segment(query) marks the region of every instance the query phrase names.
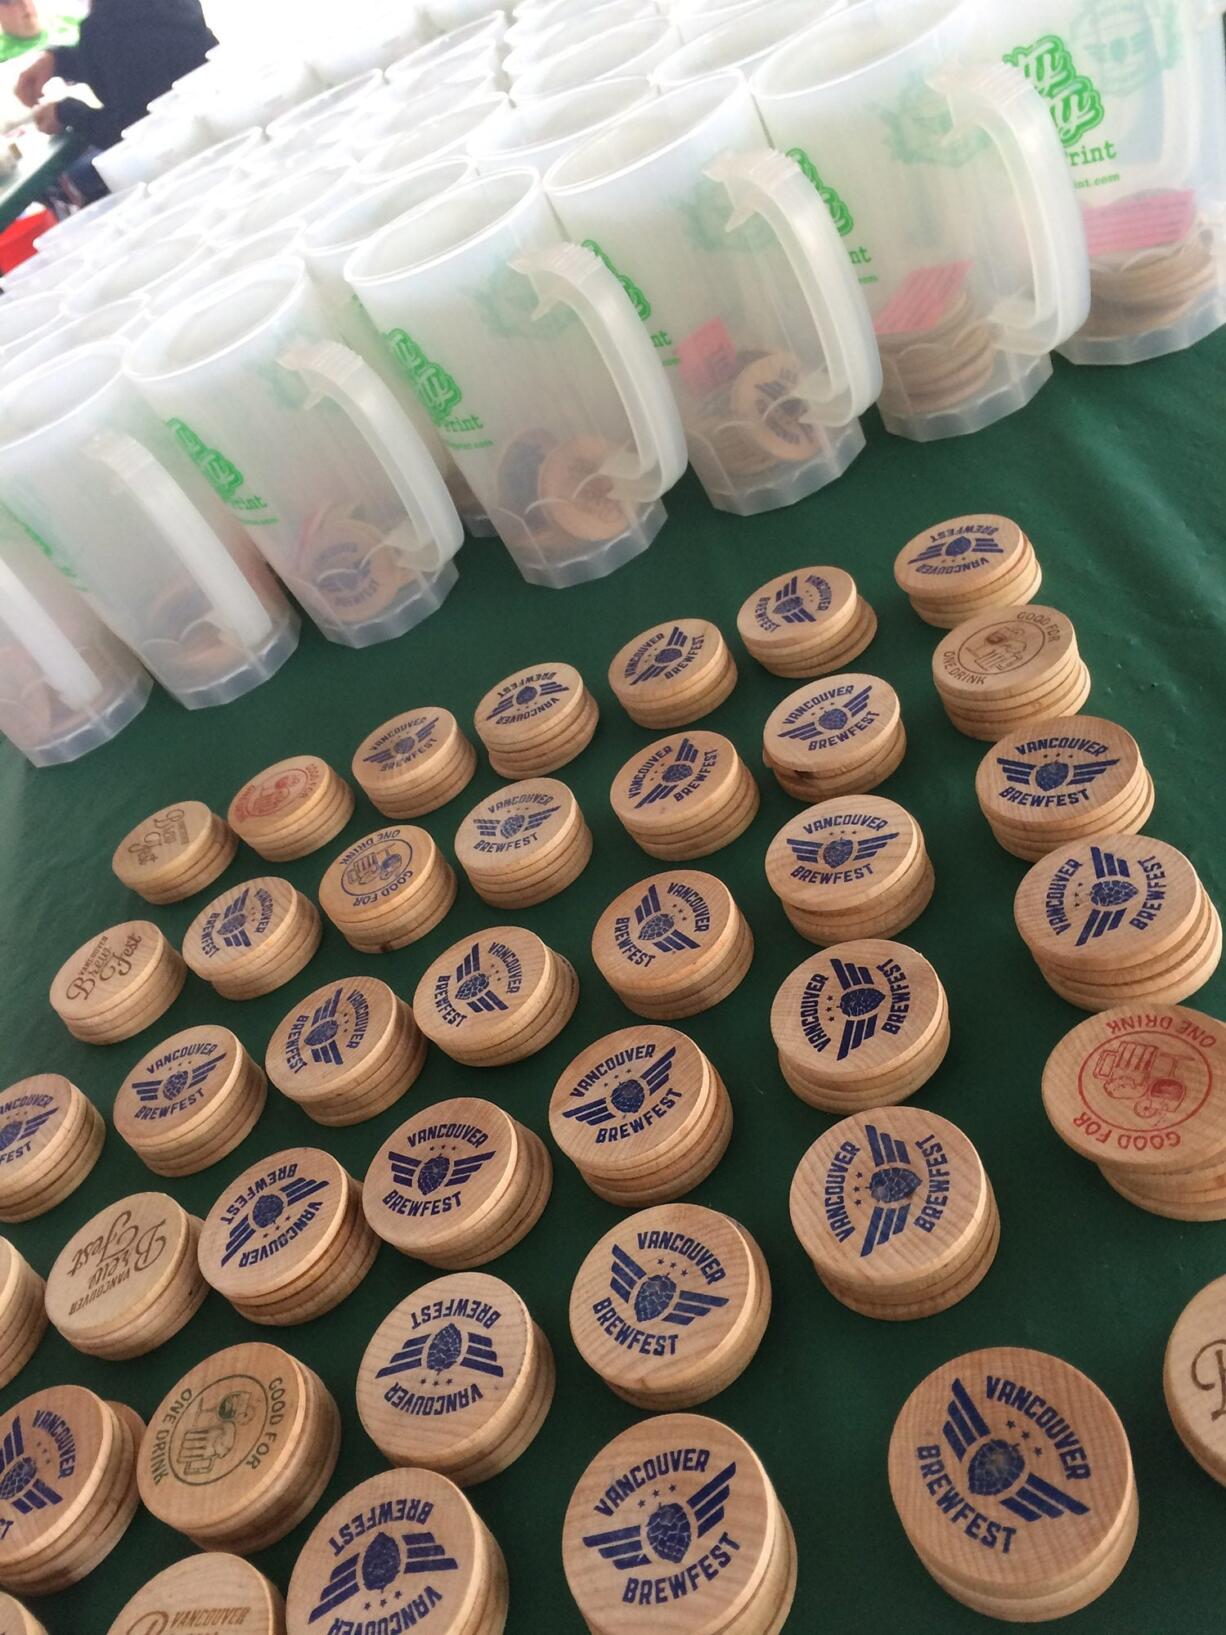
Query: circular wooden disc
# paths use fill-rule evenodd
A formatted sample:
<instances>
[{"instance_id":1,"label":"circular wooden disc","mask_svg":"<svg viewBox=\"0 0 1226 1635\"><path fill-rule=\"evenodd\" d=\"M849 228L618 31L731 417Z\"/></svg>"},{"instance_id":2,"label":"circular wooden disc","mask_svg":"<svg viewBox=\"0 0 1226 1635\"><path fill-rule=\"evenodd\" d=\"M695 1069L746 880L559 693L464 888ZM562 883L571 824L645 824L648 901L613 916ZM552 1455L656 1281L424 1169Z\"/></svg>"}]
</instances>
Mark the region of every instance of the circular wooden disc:
<instances>
[{"instance_id":1,"label":"circular wooden disc","mask_svg":"<svg viewBox=\"0 0 1226 1635\"><path fill-rule=\"evenodd\" d=\"M900 726L901 714L897 693L885 680L867 674L847 673L828 677L790 693L768 718L764 730L764 751L769 762L791 772L833 776L869 760L882 751Z\"/></svg>"},{"instance_id":2,"label":"circular wooden disc","mask_svg":"<svg viewBox=\"0 0 1226 1635\"><path fill-rule=\"evenodd\" d=\"M754 1319L760 1296L758 1271L748 1234L727 1216L694 1204L670 1203L633 1214L606 1233L586 1256L571 1287L570 1332L582 1357L614 1390L662 1397L700 1385L716 1361L744 1344L743 1365L749 1362L761 1333Z\"/></svg>"},{"instance_id":3,"label":"circular wooden disc","mask_svg":"<svg viewBox=\"0 0 1226 1635\"><path fill-rule=\"evenodd\" d=\"M0 1635L47 1635L44 1625L36 1619L35 1615L6 1593L0 1589Z\"/></svg>"},{"instance_id":4,"label":"circular wooden disc","mask_svg":"<svg viewBox=\"0 0 1226 1635\"><path fill-rule=\"evenodd\" d=\"M282 1635L282 1599L273 1584L250 1563L235 1555L210 1552L190 1556L173 1564L144 1585L127 1603L110 1627L107 1635L159 1635L163 1632L202 1630L224 1635L240 1631L242 1635Z\"/></svg>"},{"instance_id":5,"label":"circular wooden disc","mask_svg":"<svg viewBox=\"0 0 1226 1635\"><path fill-rule=\"evenodd\" d=\"M59 1074L39 1074L15 1082L0 1094L0 1210L8 1197L23 1197L42 1176L57 1170L69 1152L68 1144L75 1134L84 1134L84 1127L75 1116L82 1098L80 1090Z\"/></svg>"},{"instance_id":6,"label":"circular wooden disc","mask_svg":"<svg viewBox=\"0 0 1226 1635\"><path fill-rule=\"evenodd\" d=\"M248 1058L237 1036L224 1027L208 1024L186 1029L158 1043L128 1074L117 1091L111 1117L119 1134L139 1151L142 1146L174 1144L187 1137L235 1088L240 1075L247 1070Z\"/></svg>"},{"instance_id":7,"label":"circular wooden disc","mask_svg":"<svg viewBox=\"0 0 1226 1635\"><path fill-rule=\"evenodd\" d=\"M227 982L248 973L255 974L269 962L275 962L292 941L299 908L299 895L288 881L279 877L259 877L230 887L211 902L195 917L184 936L183 955L191 970L206 980Z\"/></svg>"},{"instance_id":8,"label":"circular wooden disc","mask_svg":"<svg viewBox=\"0 0 1226 1635\"><path fill-rule=\"evenodd\" d=\"M352 764L354 777L376 802L383 791L394 796L412 787L427 788L436 781L446 782L463 752L464 741L454 714L442 707L428 706L402 713L382 723L364 739L355 752Z\"/></svg>"},{"instance_id":9,"label":"circular wooden disc","mask_svg":"<svg viewBox=\"0 0 1226 1635\"><path fill-rule=\"evenodd\" d=\"M96 1501L112 1477L118 1430L114 1412L91 1391L77 1385L57 1385L36 1392L18 1402L0 1420L0 1580L66 1535L78 1536L89 1528Z\"/></svg>"},{"instance_id":10,"label":"circular wooden disc","mask_svg":"<svg viewBox=\"0 0 1226 1635\"><path fill-rule=\"evenodd\" d=\"M976 794L988 820L1018 831L1041 835L1044 828L1072 823L1093 825L1096 812L1107 811L1133 788L1143 769L1138 744L1126 730L1103 718L1084 716L1042 719L1026 725L1024 732L1000 739L986 754L976 774Z\"/></svg>"},{"instance_id":11,"label":"circular wooden disc","mask_svg":"<svg viewBox=\"0 0 1226 1635\"><path fill-rule=\"evenodd\" d=\"M726 660L726 645L717 626L705 619L668 620L641 632L618 651L610 665L608 675L610 686L617 697L631 708L650 712L686 698L700 699L707 689L720 684Z\"/></svg>"},{"instance_id":12,"label":"circular wooden disc","mask_svg":"<svg viewBox=\"0 0 1226 1635\"><path fill-rule=\"evenodd\" d=\"M992 514L973 514L946 520L914 536L900 551L894 563L895 581L907 595L924 600L953 602L962 597L972 598L985 593L1019 565L1030 543L1021 528L1009 518Z\"/></svg>"},{"instance_id":13,"label":"circular wooden disc","mask_svg":"<svg viewBox=\"0 0 1226 1635\"><path fill-rule=\"evenodd\" d=\"M146 920L132 920L107 929L83 944L61 967L51 985L50 1003L60 1017L71 1026L92 1027L103 1022L118 1006L138 1005L143 992L153 995L156 977L170 949L159 927Z\"/></svg>"},{"instance_id":14,"label":"circular wooden disc","mask_svg":"<svg viewBox=\"0 0 1226 1635\"><path fill-rule=\"evenodd\" d=\"M591 1169L602 1175L650 1166L654 1154L682 1139L685 1128L693 1122L711 1075L710 1063L687 1035L669 1027L641 1024L602 1037L576 1055L556 1081L549 1104L549 1126L557 1146L582 1170Z\"/></svg>"},{"instance_id":15,"label":"circular wooden disc","mask_svg":"<svg viewBox=\"0 0 1226 1635\"><path fill-rule=\"evenodd\" d=\"M495 1048L536 1018L551 999L559 971L554 956L538 936L518 926L497 926L453 944L426 969L417 986L411 1008L422 1032L445 1051L458 1045L466 1053Z\"/></svg>"},{"instance_id":16,"label":"circular wooden disc","mask_svg":"<svg viewBox=\"0 0 1226 1635\"><path fill-rule=\"evenodd\" d=\"M47 1276L46 1303L49 1319L70 1344L124 1330L164 1300L175 1301L181 1273L189 1286L197 1275L194 1254L186 1261L192 1238L192 1220L175 1200L164 1193L147 1192L124 1197L87 1221L64 1246Z\"/></svg>"},{"instance_id":17,"label":"circular wooden disc","mask_svg":"<svg viewBox=\"0 0 1226 1635\"><path fill-rule=\"evenodd\" d=\"M228 1299L256 1303L273 1297L287 1284L309 1273L309 1268L321 1260L343 1226L353 1185L335 1158L318 1148L301 1147L284 1150L250 1166L228 1186L210 1209L200 1236L199 1255L201 1269L207 1281Z\"/></svg>"},{"instance_id":18,"label":"circular wooden disc","mask_svg":"<svg viewBox=\"0 0 1226 1635\"><path fill-rule=\"evenodd\" d=\"M183 876L190 876L216 845L216 818L203 802L190 800L160 809L134 828L118 845L112 859L113 871L122 882L138 892L155 891Z\"/></svg>"},{"instance_id":19,"label":"circular wooden disc","mask_svg":"<svg viewBox=\"0 0 1226 1635\"><path fill-rule=\"evenodd\" d=\"M746 769L730 739L713 732L692 730L672 734L635 753L620 769L609 792L614 813L630 833L648 840L678 838L687 832L717 826L742 792Z\"/></svg>"},{"instance_id":20,"label":"circular wooden disc","mask_svg":"<svg viewBox=\"0 0 1226 1635\"><path fill-rule=\"evenodd\" d=\"M925 1286L938 1284L980 1243L989 1220L990 1188L978 1154L964 1134L950 1122L915 1106L896 1106L854 1115L833 1126L808 1149L794 1175L789 1195L793 1230L822 1276L872 1301L920 1294Z\"/></svg>"},{"instance_id":21,"label":"circular wooden disc","mask_svg":"<svg viewBox=\"0 0 1226 1635\"><path fill-rule=\"evenodd\" d=\"M999 1596L1039 1596L1080 1579L1121 1522L1133 1490L1130 1452L1125 1432L1110 1402L1086 1376L1058 1358L1025 1348L997 1348L966 1353L935 1370L912 1392L897 1418L889 1446L889 1476L893 1499L908 1538L928 1568L971 1590Z\"/></svg>"},{"instance_id":22,"label":"circular wooden disc","mask_svg":"<svg viewBox=\"0 0 1226 1635\"><path fill-rule=\"evenodd\" d=\"M933 659L933 674L938 690L955 704L985 707L1003 705L1049 683L1076 654L1076 637L1070 620L1056 609L1033 605L985 611L955 627L936 649Z\"/></svg>"},{"instance_id":23,"label":"circular wooden disc","mask_svg":"<svg viewBox=\"0 0 1226 1635\"><path fill-rule=\"evenodd\" d=\"M772 890L784 901L812 912L864 911L908 880L923 839L917 821L894 801L871 795L852 795L817 803L792 817L771 841L766 858L766 875Z\"/></svg>"},{"instance_id":24,"label":"circular wooden disc","mask_svg":"<svg viewBox=\"0 0 1226 1635\"><path fill-rule=\"evenodd\" d=\"M294 1005L271 1036L266 1053L266 1071L271 1082L294 1099L308 1102L321 1096L328 1097L351 1085L359 1089L370 1058L382 1052L397 1016L397 999L392 989L379 979L364 975L338 979L318 987Z\"/></svg>"},{"instance_id":25,"label":"circular wooden disc","mask_svg":"<svg viewBox=\"0 0 1226 1635\"><path fill-rule=\"evenodd\" d=\"M1044 1105L1055 1131L1072 1148L1093 1161L1141 1177L1193 1169L1220 1157L1226 1169L1226 1039L1221 1022L1187 1007L1141 1004L1103 1010L1072 1029L1050 1054L1041 1080Z\"/></svg>"},{"instance_id":26,"label":"circular wooden disc","mask_svg":"<svg viewBox=\"0 0 1226 1635\"><path fill-rule=\"evenodd\" d=\"M446 1478L427 1469L401 1468L377 1474L352 1489L324 1514L311 1533L294 1566L287 1597L287 1635L409 1630L428 1617L431 1635L464 1635L477 1630L476 1613L488 1591L496 1548L464 1494Z\"/></svg>"},{"instance_id":27,"label":"circular wooden disc","mask_svg":"<svg viewBox=\"0 0 1226 1635\"><path fill-rule=\"evenodd\" d=\"M325 761L314 755L290 757L273 764L245 783L232 799L228 811L228 822L242 838L252 841L278 838L283 831L308 824L317 808L323 809L335 786L335 775Z\"/></svg>"},{"instance_id":28,"label":"circular wooden disc","mask_svg":"<svg viewBox=\"0 0 1226 1635\"><path fill-rule=\"evenodd\" d=\"M536 742L553 732L563 733L572 725L587 697L581 674L571 665L547 663L532 667L505 678L483 696L475 711L474 722L477 732L490 750L514 753L517 748Z\"/></svg>"},{"instance_id":29,"label":"circular wooden disc","mask_svg":"<svg viewBox=\"0 0 1226 1635\"><path fill-rule=\"evenodd\" d=\"M1226 1484L1226 1277L1219 1277L1200 1290L1182 1311L1170 1335L1164 1359L1163 1382L1167 1405L1178 1435L1201 1466L1218 1481Z\"/></svg>"},{"instance_id":30,"label":"circular wooden disc","mask_svg":"<svg viewBox=\"0 0 1226 1635\"><path fill-rule=\"evenodd\" d=\"M737 617L738 631L751 653L789 653L797 649L821 648L842 640L856 615L858 596L854 580L844 570L834 567L811 567L785 573L761 586L742 604Z\"/></svg>"},{"instance_id":31,"label":"circular wooden disc","mask_svg":"<svg viewBox=\"0 0 1226 1635\"><path fill-rule=\"evenodd\" d=\"M1015 918L1019 931L1040 964L1085 973L1086 978L1119 970L1170 951L1191 932L1203 901L1203 890L1191 862L1171 845L1142 835L1118 834L1090 839L1054 850L1028 871L1015 894Z\"/></svg>"},{"instance_id":32,"label":"circular wooden disc","mask_svg":"<svg viewBox=\"0 0 1226 1635\"><path fill-rule=\"evenodd\" d=\"M519 1387L533 1347L533 1324L526 1305L508 1284L482 1271L454 1272L425 1285L399 1303L379 1325L362 1358L357 1377L357 1409L367 1433L391 1462L457 1472L495 1448L508 1434L528 1395Z\"/></svg>"},{"instance_id":33,"label":"circular wooden disc","mask_svg":"<svg viewBox=\"0 0 1226 1635\"><path fill-rule=\"evenodd\" d=\"M407 913L414 898L425 894L432 879L438 879L442 859L434 840L424 829L410 824L383 827L353 843L328 866L318 888L319 903L331 920L342 929L359 928Z\"/></svg>"},{"instance_id":34,"label":"circular wooden disc","mask_svg":"<svg viewBox=\"0 0 1226 1635\"><path fill-rule=\"evenodd\" d=\"M735 1623L761 1586L783 1516L766 1473L750 1446L726 1426L704 1416L683 1413L657 1416L632 1426L608 1444L582 1474L568 1504L563 1531L563 1562L570 1589L589 1628L601 1635L629 1635L644 1628L644 1609L650 1607L652 1627L704 1635L742 1626Z\"/></svg>"},{"instance_id":35,"label":"circular wooden disc","mask_svg":"<svg viewBox=\"0 0 1226 1635\"><path fill-rule=\"evenodd\" d=\"M489 880L508 881L548 869L552 858L570 842L580 819L578 804L570 788L558 780L542 776L505 785L473 807L460 823L454 842L457 861L469 876L481 882Z\"/></svg>"},{"instance_id":36,"label":"circular wooden disc","mask_svg":"<svg viewBox=\"0 0 1226 1635\"><path fill-rule=\"evenodd\" d=\"M647 877L620 893L602 914L593 933L592 952L597 965L613 989L663 997L686 984L702 969L716 948L728 943L729 928L740 915L727 887L714 876L698 870L679 870Z\"/></svg>"}]
</instances>

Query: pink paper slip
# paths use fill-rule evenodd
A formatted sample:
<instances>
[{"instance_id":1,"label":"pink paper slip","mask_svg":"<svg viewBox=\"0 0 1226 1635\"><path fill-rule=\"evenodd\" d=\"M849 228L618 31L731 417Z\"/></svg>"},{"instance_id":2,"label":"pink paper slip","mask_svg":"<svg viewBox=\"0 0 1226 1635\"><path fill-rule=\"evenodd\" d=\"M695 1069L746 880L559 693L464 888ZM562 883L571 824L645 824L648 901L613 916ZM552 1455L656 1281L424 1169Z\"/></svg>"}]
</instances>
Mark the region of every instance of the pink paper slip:
<instances>
[{"instance_id":1,"label":"pink paper slip","mask_svg":"<svg viewBox=\"0 0 1226 1635\"><path fill-rule=\"evenodd\" d=\"M1172 244L1186 239L1196 214L1195 194L1191 189L1166 191L1135 196L1104 207L1085 206L1083 210L1089 254L1093 257Z\"/></svg>"},{"instance_id":2,"label":"pink paper slip","mask_svg":"<svg viewBox=\"0 0 1226 1635\"><path fill-rule=\"evenodd\" d=\"M735 376L737 372L737 350L722 319L714 318L680 341L676 349L681 377L689 391L696 396L705 396Z\"/></svg>"},{"instance_id":3,"label":"pink paper slip","mask_svg":"<svg viewBox=\"0 0 1226 1635\"><path fill-rule=\"evenodd\" d=\"M916 269L910 273L874 320L874 329L878 336L926 331L937 323L948 308L951 298L961 290L972 262L964 261Z\"/></svg>"}]
</instances>

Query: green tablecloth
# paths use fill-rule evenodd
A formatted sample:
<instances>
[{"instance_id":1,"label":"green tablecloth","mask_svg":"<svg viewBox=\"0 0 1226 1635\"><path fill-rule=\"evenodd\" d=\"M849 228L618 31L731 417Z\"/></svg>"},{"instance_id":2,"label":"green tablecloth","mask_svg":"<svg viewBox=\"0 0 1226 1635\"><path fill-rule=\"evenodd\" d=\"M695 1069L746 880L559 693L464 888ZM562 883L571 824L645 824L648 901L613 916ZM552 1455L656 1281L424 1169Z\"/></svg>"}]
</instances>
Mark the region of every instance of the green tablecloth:
<instances>
[{"instance_id":1,"label":"green tablecloth","mask_svg":"<svg viewBox=\"0 0 1226 1635\"><path fill-rule=\"evenodd\" d=\"M773 1318L756 1360L707 1410L747 1436L762 1456L800 1539L800 1580L789 1631L889 1627L968 1632L983 1622L937 1589L907 1545L891 1505L884 1468L890 1427L909 1390L941 1361L982 1344L1021 1344L1055 1351L1085 1370L1115 1402L1131 1437L1141 1496L1140 1541L1121 1580L1076 1626L1105 1635L1220 1635L1226 1578L1226 1496L1182 1450L1163 1406L1160 1365L1168 1332L1187 1299L1226 1268L1226 1225L1178 1225L1131 1208L1048 1128L1038 1091L1046 1053L1081 1016L1047 989L1012 926L1011 897L1024 866L996 847L976 806L972 776L983 749L947 724L929 676L935 634L914 616L891 580L894 552L919 528L958 511L1004 511L1030 531L1046 572L1041 598L1072 615L1095 683L1088 709L1122 722L1138 736L1159 790L1151 831L1190 853L1217 902L1226 902L1220 816L1210 802L1222 776L1221 698L1226 630L1220 417L1226 332L1186 355L1120 371L1063 367L1027 410L972 438L919 447L870 428L870 446L838 484L793 509L746 521L712 512L689 477L668 501L672 518L649 553L607 581L560 593L525 586L497 542L468 542L446 608L402 641L354 654L304 633L300 652L271 683L233 706L189 716L160 695L117 741L72 767L34 773L6 746L0 753L3 1081L48 1069L66 1072L108 1114L116 1087L143 1047L191 1023L222 1020L257 1054L295 996L325 980L367 967L409 997L425 964L454 939L499 919L463 885L455 909L422 944L376 960L353 954L331 927L307 972L256 1003L229 1004L193 978L172 1011L143 1039L101 1050L70 1040L45 1002L53 971L90 932L143 911L109 871L111 849L132 823L169 800L199 796L221 812L244 777L287 752L316 751L345 772L357 741L383 718L417 703L442 702L466 720L483 690L518 665L552 659L580 665L603 707L595 743L565 771L597 835L594 862L570 890L520 917L576 963L583 990L578 1014L547 1051L513 1068L472 1073L434 1052L410 1098L371 1123L328 1133L274 1092L257 1130L219 1167L167 1186L201 1216L231 1174L285 1145L323 1143L356 1174L410 1109L465 1092L489 1097L544 1134L553 1078L582 1045L632 1020L591 965L589 930L614 893L655 867L617 826L606 799L614 769L648 737L612 702L604 674L616 647L658 616L709 615L732 637L737 606L758 583L790 567L829 562L852 570L880 615L880 634L862 662L898 688L911 740L906 762L883 788L920 818L937 871L936 898L906 937L935 962L950 995L954 1042L944 1066L916 1100L958 1123L978 1145L999 1196L1003 1237L989 1277L963 1304L919 1324L878 1324L842 1309L820 1286L790 1228L786 1195L798 1158L830 1121L795 1099L778 1075L767 1020L775 987L812 949L790 930L762 875L765 845L796 806L764 777L761 815L736 843L704 864L730 883L758 938L752 973L729 1001L684 1025L724 1073L736 1108L733 1147L693 1199L736 1215L762 1243L775 1285ZM558 1157L552 1201L533 1234L492 1268L522 1293L558 1354L558 1397L542 1432L518 1464L471 1495L509 1559L513 1635L582 1630L560 1568L559 1530L571 1487L593 1453L637 1416L584 1367L568 1337L567 1294L580 1259L618 1216ZM179 1376L209 1350L256 1336L281 1342L322 1374L344 1415L342 1459L319 1510L383 1465L356 1418L352 1387L363 1346L387 1310L435 1273L384 1247L366 1283L333 1314L299 1329L257 1332L215 1295L174 1342L138 1361L111 1365L76 1355L53 1331L0 1401L4 1409L40 1383L77 1380L148 1415ZM136 1586L191 1547L142 1511L113 1557L86 1584L39 1607L52 1635L101 1633ZM113 1134L90 1181L48 1216L9 1230L41 1273L77 1225L113 1198L160 1184ZM790 687L743 655L740 685L710 721L758 768L762 721ZM448 848L461 814L499 781L484 763L468 792L424 822ZM284 1588L308 1525L257 1559ZM340 842L283 870L311 892ZM199 901L150 912L174 939L198 910ZM1219 975L1192 1003L1226 1014L1226 979ZM361 799L345 840L374 829L377 814ZM244 848L225 881L262 871Z\"/></svg>"},{"instance_id":2,"label":"green tablecloth","mask_svg":"<svg viewBox=\"0 0 1226 1635\"><path fill-rule=\"evenodd\" d=\"M23 155L12 175L0 184L0 231L18 218L30 204L42 197L49 185L83 149L85 143L70 131L57 136L45 139L32 132L25 137Z\"/></svg>"}]
</instances>

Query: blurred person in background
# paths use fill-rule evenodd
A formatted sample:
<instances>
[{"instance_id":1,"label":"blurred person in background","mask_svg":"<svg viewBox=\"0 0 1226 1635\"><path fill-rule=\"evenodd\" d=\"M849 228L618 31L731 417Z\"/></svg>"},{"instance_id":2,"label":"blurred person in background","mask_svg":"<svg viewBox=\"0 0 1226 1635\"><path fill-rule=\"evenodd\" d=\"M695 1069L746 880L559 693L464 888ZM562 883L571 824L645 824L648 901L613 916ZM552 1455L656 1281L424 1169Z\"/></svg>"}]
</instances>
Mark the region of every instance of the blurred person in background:
<instances>
[{"instance_id":1,"label":"blurred person in background","mask_svg":"<svg viewBox=\"0 0 1226 1635\"><path fill-rule=\"evenodd\" d=\"M16 42L33 42L41 39L45 32L37 5L31 0L0 0L0 30L7 39Z\"/></svg>"}]
</instances>

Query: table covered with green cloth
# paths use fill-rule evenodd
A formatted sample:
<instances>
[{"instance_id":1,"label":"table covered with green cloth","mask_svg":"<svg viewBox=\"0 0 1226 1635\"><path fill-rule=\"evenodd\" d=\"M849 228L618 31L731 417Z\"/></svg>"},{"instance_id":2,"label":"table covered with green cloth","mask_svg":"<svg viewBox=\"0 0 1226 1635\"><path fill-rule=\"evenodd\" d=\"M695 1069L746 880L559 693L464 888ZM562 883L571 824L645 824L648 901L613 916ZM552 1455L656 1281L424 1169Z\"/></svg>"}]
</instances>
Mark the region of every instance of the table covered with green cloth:
<instances>
[{"instance_id":1,"label":"table covered with green cloth","mask_svg":"<svg viewBox=\"0 0 1226 1635\"><path fill-rule=\"evenodd\" d=\"M947 722L929 672L938 633L919 621L892 580L894 555L921 528L958 513L992 510L1016 518L1032 537L1045 573L1039 600L1070 615L1094 681L1087 710L1120 722L1138 738L1158 791L1148 831L1187 852L1216 902L1226 903L1221 810L1226 613L1223 525L1223 333L1183 355L1122 370L1057 368L1053 379L1024 411L970 438L920 445L887 436L871 416L868 448L838 483L791 509L747 520L713 512L690 476L668 498L669 521L648 552L604 581L560 592L525 585L498 541L468 541L459 557L460 581L443 610L402 639L358 653L327 644L305 627L299 652L270 683L228 707L188 715L161 693L116 741L69 767L38 771L0 747L0 1083L42 1071L64 1072L109 1116L116 1089L143 1049L191 1023L223 1022L260 1062L274 1027L296 998L329 979L369 970L409 999L425 966L456 939L508 917L483 905L465 881L448 917L420 943L383 957L355 954L329 924L311 965L282 989L250 1003L222 1000L195 977L155 1027L126 1044L95 1048L70 1038L46 1001L58 965L95 930L147 913L176 943L207 897L150 909L111 874L111 852L128 829L163 803L199 797L221 813L246 777L289 753L316 752L346 776L357 743L381 721L414 705L445 704L466 726L484 690L518 667L556 659L578 665L602 707L594 742L559 774L575 791L596 837L593 861L569 890L514 916L575 963L582 991L576 1016L547 1049L512 1067L470 1071L432 1049L422 1076L400 1104L366 1124L326 1130L272 1089L257 1129L221 1164L185 1179L161 1181L113 1133L86 1184L46 1216L5 1230L41 1274L84 1220L125 1193L161 1188L202 1218L232 1175L285 1146L324 1145L360 1180L379 1145L412 1111L457 1094L487 1096L548 1139L547 1102L557 1074L583 1045L635 1021L593 967L589 935L613 895L657 868L617 824L607 798L616 768L654 734L633 724L609 693L606 667L620 645L658 618L701 615L717 621L738 653L740 684L704 725L730 735L761 782L761 813L743 836L699 864L727 882L751 923L757 952L747 980L717 1008L682 1023L724 1075L736 1113L731 1149L691 1200L729 1213L751 1230L769 1260L774 1305L762 1347L739 1379L702 1409L741 1432L759 1453L797 1532L800 1576L789 1631L972 1631L987 1622L944 1595L908 1545L890 1500L885 1455L894 1418L913 1387L940 1363L979 1346L1023 1345L1059 1354L1089 1375L1118 1408L1131 1441L1140 1495L1140 1538L1118 1583L1075 1620L1086 1635L1220 1635L1226 1591L1226 1492L1199 1469L1177 1439L1162 1399L1163 1347L1184 1304L1226 1268L1226 1224L1181 1224L1134 1209L1051 1131L1039 1095L1048 1052L1082 1016L1048 988L1013 926L1012 897L1026 865L997 847L976 804L973 774L985 749ZM762 723L791 687L746 655L735 634L736 611L753 588L784 570L821 563L850 569L881 618L877 638L855 667L885 676L900 694L910 749L882 790L919 817L936 870L933 902L902 938L933 961L949 993L953 1042L943 1065L914 1101L958 1124L978 1146L1000 1203L1000 1251L985 1281L963 1302L927 1320L888 1324L852 1314L823 1289L789 1224L788 1187L802 1153L832 1121L797 1099L779 1075L768 1017L776 987L814 949L790 928L763 875L768 840L797 809L761 766ZM512 1635L582 1631L561 1567L561 1521L575 1481L601 1446L641 1415L611 1394L576 1354L566 1320L571 1282L586 1252L619 1217L554 1149L553 1197L535 1230L490 1268L522 1294L557 1354L557 1398L540 1434L512 1468L470 1493L508 1558ZM355 1375L366 1343L391 1307L438 1274L385 1245L365 1282L331 1314L296 1329L256 1329L214 1293L178 1337L143 1359L113 1364L76 1354L53 1330L0 1399L4 1411L38 1386L74 1380L149 1416L177 1379L208 1352L249 1338L279 1342L320 1374L340 1405L344 1433L338 1469L311 1518L255 1561L284 1589L312 1523L351 1486L385 1467L354 1410ZM142 1582L193 1548L142 1509L115 1553L82 1585L37 1604L51 1635L99 1635ZM336 841L301 861L270 866L244 846L218 886L278 871L312 895L330 858L381 821L361 792L351 823ZM501 782L483 756L470 788L422 822L449 853L461 815ZM1226 1016L1224 972L1188 1003Z\"/></svg>"}]
</instances>

